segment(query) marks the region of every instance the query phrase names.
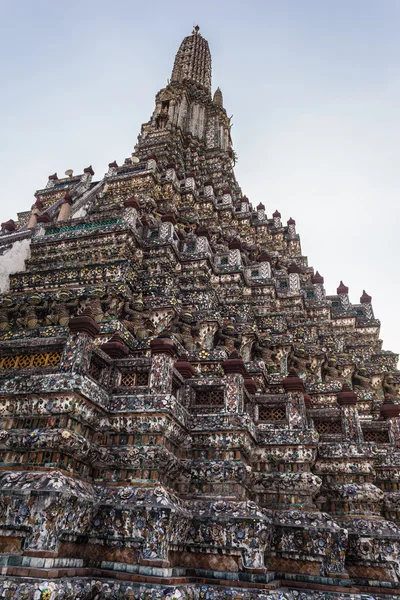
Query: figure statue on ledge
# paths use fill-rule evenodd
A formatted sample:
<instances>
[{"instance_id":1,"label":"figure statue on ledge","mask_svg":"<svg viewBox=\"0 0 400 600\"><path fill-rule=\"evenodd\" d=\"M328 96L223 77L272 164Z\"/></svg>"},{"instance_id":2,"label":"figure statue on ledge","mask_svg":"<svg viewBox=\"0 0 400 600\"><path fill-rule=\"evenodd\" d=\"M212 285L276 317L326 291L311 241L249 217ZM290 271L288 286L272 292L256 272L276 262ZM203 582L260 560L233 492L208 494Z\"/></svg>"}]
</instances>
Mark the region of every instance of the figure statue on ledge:
<instances>
[{"instance_id":1,"label":"figure statue on ledge","mask_svg":"<svg viewBox=\"0 0 400 600\"><path fill-rule=\"evenodd\" d=\"M48 300L42 300L39 294L34 294L27 299L27 301L21 306L21 312L25 315L16 319L17 325L21 328L29 328L29 329L37 327L40 325L40 319L38 313L42 313L47 309L48 305Z\"/></svg>"},{"instance_id":2,"label":"figure statue on ledge","mask_svg":"<svg viewBox=\"0 0 400 600\"><path fill-rule=\"evenodd\" d=\"M18 312L18 305L14 303L13 297L9 296L5 296L2 300L0 311L0 332L10 330L12 327L10 321L10 316L11 316Z\"/></svg>"},{"instance_id":3,"label":"figure statue on ledge","mask_svg":"<svg viewBox=\"0 0 400 600\"><path fill-rule=\"evenodd\" d=\"M365 391L371 389L371 383L366 369L364 365L361 365L354 373L352 379L353 389L356 391Z\"/></svg>"},{"instance_id":4,"label":"figure statue on ledge","mask_svg":"<svg viewBox=\"0 0 400 600\"><path fill-rule=\"evenodd\" d=\"M104 307L104 320L108 321L119 318L121 311L125 304L124 300L113 294L109 292L106 297L103 301Z\"/></svg>"},{"instance_id":5,"label":"figure statue on ledge","mask_svg":"<svg viewBox=\"0 0 400 600\"><path fill-rule=\"evenodd\" d=\"M150 336L154 328L153 327L149 318L149 312L144 310L144 303L140 294L135 301L132 309L129 302L125 302L124 309L125 314L130 316L130 320L126 319L122 320L123 325L138 339L142 339Z\"/></svg>"},{"instance_id":6,"label":"figure statue on ledge","mask_svg":"<svg viewBox=\"0 0 400 600\"><path fill-rule=\"evenodd\" d=\"M79 304L79 299L75 297L70 298L70 293L68 289L59 291L59 300L54 300L51 305L49 313L45 316L45 325L54 325L67 326L69 322L73 309L77 308Z\"/></svg>"},{"instance_id":7,"label":"figure statue on ledge","mask_svg":"<svg viewBox=\"0 0 400 600\"><path fill-rule=\"evenodd\" d=\"M263 361L267 367L272 366L276 364L276 358L277 356L276 349L270 345L270 337L265 337L258 342L254 346L254 357L256 360L258 359Z\"/></svg>"},{"instance_id":8,"label":"figure statue on ledge","mask_svg":"<svg viewBox=\"0 0 400 600\"><path fill-rule=\"evenodd\" d=\"M45 324L49 326L56 325L66 326L69 322L70 314L68 310L66 302L58 302L54 301L51 306L50 312L45 319Z\"/></svg>"},{"instance_id":9,"label":"figure statue on ledge","mask_svg":"<svg viewBox=\"0 0 400 600\"><path fill-rule=\"evenodd\" d=\"M387 396L393 399L398 399L399 385L395 378L392 374L388 373L385 377L383 381L383 388L385 396L386 397Z\"/></svg>"},{"instance_id":10,"label":"figure statue on ledge","mask_svg":"<svg viewBox=\"0 0 400 600\"><path fill-rule=\"evenodd\" d=\"M195 330L191 323L192 319L192 315L189 313L183 313L181 321L179 327L179 340L185 348L189 351L194 351L196 348L196 342L195 338L193 334Z\"/></svg>"},{"instance_id":11,"label":"figure statue on ledge","mask_svg":"<svg viewBox=\"0 0 400 600\"><path fill-rule=\"evenodd\" d=\"M32 328L37 327L39 323L39 319L34 306L26 304L21 309L24 313L24 317L20 317L16 319L17 325L21 328Z\"/></svg>"},{"instance_id":12,"label":"figure statue on ledge","mask_svg":"<svg viewBox=\"0 0 400 600\"><path fill-rule=\"evenodd\" d=\"M297 347L290 354L288 363L289 369L294 368L301 379L306 379L307 373L309 366L305 349L301 347Z\"/></svg>"},{"instance_id":13,"label":"figure statue on ledge","mask_svg":"<svg viewBox=\"0 0 400 600\"><path fill-rule=\"evenodd\" d=\"M327 383L334 381L340 381L342 378L340 373L337 367L337 361L335 357L330 357L324 364L322 368L323 380Z\"/></svg>"},{"instance_id":14,"label":"figure statue on ledge","mask_svg":"<svg viewBox=\"0 0 400 600\"><path fill-rule=\"evenodd\" d=\"M228 357L234 350L240 350L241 339L240 335L233 324L230 322L223 327L219 327L215 335L214 346L222 348L228 353Z\"/></svg>"},{"instance_id":15,"label":"figure statue on ledge","mask_svg":"<svg viewBox=\"0 0 400 600\"><path fill-rule=\"evenodd\" d=\"M157 324L157 335L160 337L169 337L169 338L173 335L181 342L180 330L180 319L179 315L175 314L171 315L170 313L164 315Z\"/></svg>"},{"instance_id":16,"label":"figure statue on ledge","mask_svg":"<svg viewBox=\"0 0 400 600\"><path fill-rule=\"evenodd\" d=\"M104 314L101 301L101 298L104 294L102 289L95 297L89 300L86 307L90 309L94 319L98 323L103 322L104 318Z\"/></svg>"}]
</instances>

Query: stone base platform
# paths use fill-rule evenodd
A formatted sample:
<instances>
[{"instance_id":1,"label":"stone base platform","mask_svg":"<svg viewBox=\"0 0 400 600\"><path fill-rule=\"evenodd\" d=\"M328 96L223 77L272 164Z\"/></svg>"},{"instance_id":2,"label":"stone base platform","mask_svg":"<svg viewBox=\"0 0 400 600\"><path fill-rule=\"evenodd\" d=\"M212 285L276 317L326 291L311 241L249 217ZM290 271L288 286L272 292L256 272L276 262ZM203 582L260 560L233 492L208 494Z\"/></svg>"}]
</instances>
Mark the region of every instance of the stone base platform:
<instances>
[{"instance_id":1,"label":"stone base platform","mask_svg":"<svg viewBox=\"0 0 400 600\"><path fill-rule=\"evenodd\" d=\"M69 570L61 569L55 574L53 569L28 569L21 567L5 567L0 578L0 598L16 598L34 600L100 600L110 598L116 599L177 600L255 600L259 598L266 598L273 600L367 600L378 597L382 600L397 600L400 596L399 586L384 589L369 586L345 587L313 582L281 580L276 579L266 584L247 582L233 582L226 580L212 581L195 577L170 578L166 579L148 576L132 575L128 573L118 573L116 580L110 580L104 570L90 569L78 569L73 573Z\"/></svg>"}]
</instances>

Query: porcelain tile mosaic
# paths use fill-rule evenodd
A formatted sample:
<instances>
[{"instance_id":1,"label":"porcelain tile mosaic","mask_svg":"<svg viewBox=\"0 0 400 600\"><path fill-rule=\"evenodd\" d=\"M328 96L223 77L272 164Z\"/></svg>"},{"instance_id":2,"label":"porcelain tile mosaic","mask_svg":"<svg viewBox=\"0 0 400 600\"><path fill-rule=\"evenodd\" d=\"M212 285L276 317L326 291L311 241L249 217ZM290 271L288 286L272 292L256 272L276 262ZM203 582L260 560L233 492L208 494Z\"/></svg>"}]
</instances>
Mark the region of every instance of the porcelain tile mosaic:
<instances>
[{"instance_id":1,"label":"porcelain tile mosaic","mask_svg":"<svg viewBox=\"0 0 400 600\"><path fill-rule=\"evenodd\" d=\"M0 597L38 600L124 598L183 600L250 600L267 597L273 600L353 600L400 597L400 376L397 353L383 351L371 298L364 290L357 305L350 304L348 288L341 281L335 295L326 295L323 279L302 253L294 218L284 223L278 210L260 203L254 208L235 180L231 127L220 88L211 95L211 54L197 27L180 45L169 84L157 93L153 115L142 127L135 150L120 167L115 160L98 182L91 166L72 178L50 175L46 187L36 192L33 208L2 224L0 239L0 515Z\"/></svg>"}]
</instances>

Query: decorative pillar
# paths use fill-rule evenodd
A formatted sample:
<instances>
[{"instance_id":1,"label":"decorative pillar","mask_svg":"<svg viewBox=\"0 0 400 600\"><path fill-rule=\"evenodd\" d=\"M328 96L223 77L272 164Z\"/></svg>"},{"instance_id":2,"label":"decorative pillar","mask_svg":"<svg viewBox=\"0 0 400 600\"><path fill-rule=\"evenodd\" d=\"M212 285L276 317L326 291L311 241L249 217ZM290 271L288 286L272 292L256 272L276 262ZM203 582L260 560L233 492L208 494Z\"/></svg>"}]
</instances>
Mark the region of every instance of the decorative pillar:
<instances>
[{"instance_id":1,"label":"decorative pillar","mask_svg":"<svg viewBox=\"0 0 400 600\"><path fill-rule=\"evenodd\" d=\"M50 188L54 187L56 181L58 181L58 178L57 173L53 173L55 174L49 175L48 180L46 187L46 189L50 189Z\"/></svg>"},{"instance_id":2,"label":"decorative pillar","mask_svg":"<svg viewBox=\"0 0 400 600\"><path fill-rule=\"evenodd\" d=\"M210 234L208 230L205 226L200 226L196 229L195 233L197 237L196 244L196 252L207 253L211 254L211 249L209 243L211 238Z\"/></svg>"},{"instance_id":3,"label":"decorative pillar","mask_svg":"<svg viewBox=\"0 0 400 600\"><path fill-rule=\"evenodd\" d=\"M157 162L157 158L155 154L152 154L147 157L147 169L152 171L154 172L156 171L158 167Z\"/></svg>"},{"instance_id":4,"label":"decorative pillar","mask_svg":"<svg viewBox=\"0 0 400 600\"><path fill-rule=\"evenodd\" d=\"M223 362L223 367L225 375L223 379L225 384L224 388L225 404L225 411L232 413L243 412L243 400L244 378L247 374L244 362L237 352L235 351L231 353L231 354L229 359Z\"/></svg>"},{"instance_id":5,"label":"decorative pillar","mask_svg":"<svg viewBox=\"0 0 400 600\"><path fill-rule=\"evenodd\" d=\"M242 200L241 201L241 211L242 213L246 213L249 212L249 198L248 200L247 196L243 196Z\"/></svg>"},{"instance_id":6,"label":"decorative pillar","mask_svg":"<svg viewBox=\"0 0 400 600\"><path fill-rule=\"evenodd\" d=\"M157 338L152 340L150 344L151 348L151 354L152 358L151 362L150 379L150 389L151 393L160 394L172 394L172 388L173 368L177 353L173 340L166 338Z\"/></svg>"},{"instance_id":7,"label":"decorative pillar","mask_svg":"<svg viewBox=\"0 0 400 600\"><path fill-rule=\"evenodd\" d=\"M257 207L257 217L259 221L262 221L266 220L265 207L261 202Z\"/></svg>"},{"instance_id":8,"label":"decorative pillar","mask_svg":"<svg viewBox=\"0 0 400 600\"><path fill-rule=\"evenodd\" d=\"M114 161L110 163L109 162L107 176L109 177L115 174L118 168L118 165L116 161Z\"/></svg>"},{"instance_id":9,"label":"decorative pillar","mask_svg":"<svg viewBox=\"0 0 400 600\"><path fill-rule=\"evenodd\" d=\"M400 405L394 404L390 398L386 398L380 410L382 416L389 424L389 435L391 439L392 445L379 460L375 465L376 479L376 483L383 491L385 495L383 512L386 519L400 523L400 492L399 473L398 450L400 446Z\"/></svg>"},{"instance_id":10,"label":"decorative pillar","mask_svg":"<svg viewBox=\"0 0 400 600\"><path fill-rule=\"evenodd\" d=\"M264 251L260 254L258 261L259 259L260 265L260 273L263 278L270 278L271 276L271 259L269 255Z\"/></svg>"},{"instance_id":11,"label":"decorative pillar","mask_svg":"<svg viewBox=\"0 0 400 600\"><path fill-rule=\"evenodd\" d=\"M177 222L176 216L172 213L167 213L161 216L161 217L160 236L161 239L172 239L174 234L176 222Z\"/></svg>"},{"instance_id":12,"label":"decorative pillar","mask_svg":"<svg viewBox=\"0 0 400 600\"><path fill-rule=\"evenodd\" d=\"M70 319L69 324L70 333L62 355L60 366L60 370L66 372L76 373L84 375L88 373L89 369L94 338L98 335L100 328L94 319L91 311L88 307L79 315Z\"/></svg>"},{"instance_id":13,"label":"decorative pillar","mask_svg":"<svg viewBox=\"0 0 400 600\"><path fill-rule=\"evenodd\" d=\"M290 293L299 293L300 289L300 276L301 270L295 263L291 263L288 268L289 282Z\"/></svg>"},{"instance_id":14,"label":"decorative pillar","mask_svg":"<svg viewBox=\"0 0 400 600\"><path fill-rule=\"evenodd\" d=\"M81 180L87 183L90 183L95 173L92 167L92 165L91 165L83 170L83 175Z\"/></svg>"},{"instance_id":15,"label":"decorative pillar","mask_svg":"<svg viewBox=\"0 0 400 600\"><path fill-rule=\"evenodd\" d=\"M36 227L38 220L38 216L40 212L36 202L36 204L32 205L31 209L31 213L27 227L30 229L34 229Z\"/></svg>"},{"instance_id":16,"label":"decorative pillar","mask_svg":"<svg viewBox=\"0 0 400 600\"><path fill-rule=\"evenodd\" d=\"M355 443L359 443L363 442L363 437L362 430L360 425L358 411L356 407L357 401L357 396L346 383L342 385L342 390L337 397L337 401L341 408L341 413L342 431L346 440Z\"/></svg>"},{"instance_id":17,"label":"decorative pillar","mask_svg":"<svg viewBox=\"0 0 400 600\"><path fill-rule=\"evenodd\" d=\"M242 264L241 255L242 246L240 240L236 239L235 239L228 244L229 252L229 265L232 266L238 266Z\"/></svg>"},{"instance_id":18,"label":"decorative pillar","mask_svg":"<svg viewBox=\"0 0 400 600\"><path fill-rule=\"evenodd\" d=\"M349 288L348 287L344 285L342 281L340 281L340 285L337 289L337 293L339 297L340 302L343 309L346 310L350 308L350 304L349 300L348 295Z\"/></svg>"},{"instance_id":19,"label":"decorative pillar","mask_svg":"<svg viewBox=\"0 0 400 600\"><path fill-rule=\"evenodd\" d=\"M324 280L324 278L320 275L318 271L311 277L311 281L314 287L314 293L316 300L321 301L323 301L325 297Z\"/></svg>"},{"instance_id":20,"label":"decorative pillar","mask_svg":"<svg viewBox=\"0 0 400 600\"><path fill-rule=\"evenodd\" d=\"M175 183L177 182L176 166L175 163L169 163L168 165L167 163L166 175L166 179L168 182Z\"/></svg>"},{"instance_id":21,"label":"decorative pillar","mask_svg":"<svg viewBox=\"0 0 400 600\"><path fill-rule=\"evenodd\" d=\"M385 420L389 422L390 426L390 434L393 439L395 446L400 447L400 405L394 404L390 398L386 398L380 410L381 414Z\"/></svg>"},{"instance_id":22,"label":"decorative pillar","mask_svg":"<svg viewBox=\"0 0 400 600\"><path fill-rule=\"evenodd\" d=\"M57 221L60 222L68 220L70 218L71 210L72 198L71 198L69 189L68 189L64 197L59 213Z\"/></svg>"},{"instance_id":23,"label":"decorative pillar","mask_svg":"<svg viewBox=\"0 0 400 600\"><path fill-rule=\"evenodd\" d=\"M124 219L130 224L133 229L136 229L138 217L140 206L137 200L133 196L124 200Z\"/></svg>"},{"instance_id":24,"label":"decorative pillar","mask_svg":"<svg viewBox=\"0 0 400 600\"><path fill-rule=\"evenodd\" d=\"M185 180L185 190L190 191L194 191L196 187L195 180L195 174L193 173L188 173Z\"/></svg>"},{"instance_id":25,"label":"decorative pillar","mask_svg":"<svg viewBox=\"0 0 400 600\"><path fill-rule=\"evenodd\" d=\"M288 236L292 238L296 236L296 221L290 217L291 218L287 221L288 231Z\"/></svg>"},{"instance_id":26,"label":"decorative pillar","mask_svg":"<svg viewBox=\"0 0 400 600\"><path fill-rule=\"evenodd\" d=\"M232 199L231 190L229 189L224 189L222 195L222 204L232 206Z\"/></svg>"},{"instance_id":27,"label":"decorative pillar","mask_svg":"<svg viewBox=\"0 0 400 600\"><path fill-rule=\"evenodd\" d=\"M206 198L213 201L215 204L215 197L214 190L212 182L206 182L204 185L204 194L205 198Z\"/></svg>"},{"instance_id":28,"label":"decorative pillar","mask_svg":"<svg viewBox=\"0 0 400 600\"><path fill-rule=\"evenodd\" d=\"M364 315L366 319L371 320L369 319L374 319L374 316L371 302L373 297L369 296L363 289L363 294L360 298L360 303L362 304L364 311Z\"/></svg>"},{"instance_id":29,"label":"decorative pillar","mask_svg":"<svg viewBox=\"0 0 400 600\"><path fill-rule=\"evenodd\" d=\"M281 218L281 214L277 209L273 214L273 223L275 227L276 228L280 228L282 227Z\"/></svg>"},{"instance_id":30,"label":"decorative pillar","mask_svg":"<svg viewBox=\"0 0 400 600\"><path fill-rule=\"evenodd\" d=\"M289 401L288 404L287 415L290 429L301 429L306 428L307 424L306 409L304 397L305 388L304 387L304 383L297 374L297 372L292 368L289 372L288 376L283 380L282 384L288 396Z\"/></svg>"}]
</instances>

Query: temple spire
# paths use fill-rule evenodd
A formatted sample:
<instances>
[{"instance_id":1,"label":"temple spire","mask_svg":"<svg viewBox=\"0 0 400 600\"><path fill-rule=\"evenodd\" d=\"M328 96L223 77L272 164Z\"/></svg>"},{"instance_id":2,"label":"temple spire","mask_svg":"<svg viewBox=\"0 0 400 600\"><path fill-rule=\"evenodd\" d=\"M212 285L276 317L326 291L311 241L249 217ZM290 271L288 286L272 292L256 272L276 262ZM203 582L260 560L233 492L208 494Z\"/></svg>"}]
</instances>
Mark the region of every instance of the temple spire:
<instances>
[{"instance_id":1,"label":"temple spire","mask_svg":"<svg viewBox=\"0 0 400 600\"><path fill-rule=\"evenodd\" d=\"M170 83L182 83L186 81L195 83L205 89L210 93L211 91L211 56L208 43L199 32L199 27L196 26L191 35L184 38L176 55Z\"/></svg>"}]
</instances>

